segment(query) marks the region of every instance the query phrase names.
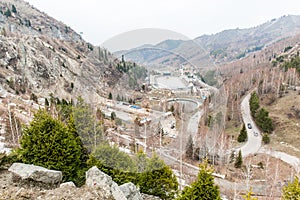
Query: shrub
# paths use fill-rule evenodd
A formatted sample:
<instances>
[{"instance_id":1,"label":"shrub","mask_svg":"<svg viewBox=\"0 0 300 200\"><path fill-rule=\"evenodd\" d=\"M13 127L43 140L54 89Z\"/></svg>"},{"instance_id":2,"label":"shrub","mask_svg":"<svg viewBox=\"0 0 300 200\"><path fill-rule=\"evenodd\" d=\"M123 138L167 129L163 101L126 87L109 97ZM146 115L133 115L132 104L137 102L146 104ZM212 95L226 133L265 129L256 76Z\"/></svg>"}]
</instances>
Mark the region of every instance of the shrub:
<instances>
[{"instance_id":1,"label":"shrub","mask_svg":"<svg viewBox=\"0 0 300 200\"><path fill-rule=\"evenodd\" d=\"M51 169L63 171L64 181L72 181L76 182L78 178L79 174L78 173L84 164L85 160L82 160L82 147L78 142L79 138L74 136L74 134L69 131L67 127L60 121L51 117L48 113L40 109L34 116L34 118L30 124L24 128L23 136L20 143L22 147L17 151L19 155L21 160L25 163L32 164L45 167Z\"/></svg>"},{"instance_id":2,"label":"shrub","mask_svg":"<svg viewBox=\"0 0 300 200\"><path fill-rule=\"evenodd\" d=\"M270 138L268 134L266 133L264 134L263 135L262 140L264 143L265 144L269 144L270 142Z\"/></svg>"}]
</instances>

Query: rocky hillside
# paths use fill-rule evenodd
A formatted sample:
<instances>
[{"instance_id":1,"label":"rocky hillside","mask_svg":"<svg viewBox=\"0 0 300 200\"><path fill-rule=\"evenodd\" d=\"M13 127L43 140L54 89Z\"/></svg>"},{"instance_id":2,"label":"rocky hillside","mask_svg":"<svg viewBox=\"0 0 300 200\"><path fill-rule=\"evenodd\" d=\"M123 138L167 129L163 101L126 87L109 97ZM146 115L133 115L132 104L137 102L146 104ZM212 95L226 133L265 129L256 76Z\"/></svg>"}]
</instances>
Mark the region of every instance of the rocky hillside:
<instances>
[{"instance_id":1,"label":"rocky hillside","mask_svg":"<svg viewBox=\"0 0 300 200\"><path fill-rule=\"evenodd\" d=\"M52 93L57 97L61 98L70 99L79 95L83 96L88 101L89 97L94 100L99 96L106 95L106 88L116 83L121 75L115 67L116 61L108 51L93 46L82 39L80 35L75 32L68 26L56 20L41 12L22 0L4 0L0 2L1 9L0 12L0 75L1 93L3 96L7 92L18 95L34 95L38 97L45 97Z\"/></svg>"},{"instance_id":2,"label":"rocky hillside","mask_svg":"<svg viewBox=\"0 0 300 200\"><path fill-rule=\"evenodd\" d=\"M0 199L22 200L27 199L46 199L59 200L64 199L73 200L90 199L97 200L95 199L104 200L160 200L160 198L153 196L140 193L138 188L132 183L126 183L119 186L113 181L111 177L101 171L97 167L93 167L86 172L86 184L81 187L76 187L73 182L68 182L62 183L62 172L48 169L38 166L19 163L13 163L8 170L0 170L0 181L1 185L0 192Z\"/></svg>"},{"instance_id":3,"label":"rocky hillside","mask_svg":"<svg viewBox=\"0 0 300 200\"><path fill-rule=\"evenodd\" d=\"M211 67L245 57L247 54L258 51L275 42L294 35L300 32L300 16L295 16L290 15L281 17L278 19L274 19L258 26L246 29L236 29L226 30L216 34L210 35L204 35L189 41L169 40L164 41L156 45L148 46L145 48L138 48L133 50L116 52L117 55L125 54L127 58L139 63L150 64L156 66L160 66L186 64L190 62L197 67Z\"/></svg>"}]
</instances>

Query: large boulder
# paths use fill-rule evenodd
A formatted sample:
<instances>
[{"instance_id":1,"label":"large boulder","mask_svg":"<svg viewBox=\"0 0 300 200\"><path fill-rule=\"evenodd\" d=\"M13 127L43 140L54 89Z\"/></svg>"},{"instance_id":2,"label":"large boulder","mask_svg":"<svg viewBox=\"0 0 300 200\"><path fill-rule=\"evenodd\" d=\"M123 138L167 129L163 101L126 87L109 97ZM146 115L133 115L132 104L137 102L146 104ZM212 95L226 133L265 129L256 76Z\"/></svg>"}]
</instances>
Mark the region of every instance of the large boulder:
<instances>
[{"instance_id":1,"label":"large boulder","mask_svg":"<svg viewBox=\"0 0 300 200\"><path fill-rule=\"evenodd\" d=\"M86 186L92 188L100 188L105 191L106 195L112 194L113 198L116 200L127 200L127 199L123 193L119 188L117 184L112 180L112 178L101 171L95 166L91 168L86 172Z\"/></svg>"},{"instance_id":2,"label":"large boulder","mask_svg":"<svg viewBox=\"0 0 300 200\"><path fill-rule=\"evenodd\" d=\"M38 184L41 184L41 186L54 186L59 184L62 180L62 171L50 170L43 167L32 165L20 163L13 163L11 167L7 170L13 173L13 180L17 180L21 182L25 182L29 181L30 182L34 182Z\"/></svg>"},{"instance_id":3,"label":"large boulder","mask_svg":"<svg viewBox=\"0 0 300 200\"><path fill-rule=\"evenodd\" d=\"M141 195L139 191L135 185L133 183L129 182L130 183L126 183L120 186L119 187L120 191L121 190L128 200L142 200L142 199Z\"/></svg>"}]
</instances>

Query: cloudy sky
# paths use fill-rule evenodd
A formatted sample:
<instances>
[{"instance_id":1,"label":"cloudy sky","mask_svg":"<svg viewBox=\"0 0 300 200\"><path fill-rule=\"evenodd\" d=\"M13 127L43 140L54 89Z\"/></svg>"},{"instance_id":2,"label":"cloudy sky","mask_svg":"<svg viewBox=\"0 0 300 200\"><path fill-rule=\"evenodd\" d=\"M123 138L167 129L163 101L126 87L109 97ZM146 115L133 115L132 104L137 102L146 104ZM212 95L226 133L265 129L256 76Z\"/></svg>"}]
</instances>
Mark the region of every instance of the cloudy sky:
<instances>
[{"instance_id":1,"label":"cloudy sky","mask_svg":"<svg viewBox=\"0 0 300 200\"><path fill-rule=\"evenodd\" d=\"M103 45L112 38L122 33L139 29L150 30L150 28L171 30L164 34L155 34L149 32L153 39L145 42L149 43L156 43L168 36L172 38L194 38L204 34L211 34L219 32L225 29L243 28L252 27L281 16L291 14L296 15L300 15L300 0L197 0L71 0L53 0L49 1L41 0L26 0L31 4L55 18L70 26L78 32L82 32L85 39L90 42L96 45ZM170 31L180 34L173 34ZM149 38L148 35L144 39ZM155 36L160 35L160 37ZM117 41L117 39L112 40Z\"/></svg>"}]
</instances>

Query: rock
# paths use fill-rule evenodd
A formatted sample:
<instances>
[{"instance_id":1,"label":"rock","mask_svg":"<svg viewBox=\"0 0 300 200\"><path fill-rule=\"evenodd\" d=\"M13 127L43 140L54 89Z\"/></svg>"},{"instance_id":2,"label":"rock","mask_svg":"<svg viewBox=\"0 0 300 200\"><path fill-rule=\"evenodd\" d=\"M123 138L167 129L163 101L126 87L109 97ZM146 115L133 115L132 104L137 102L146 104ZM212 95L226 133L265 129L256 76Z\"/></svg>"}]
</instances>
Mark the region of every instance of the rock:
<instances>
[{"instance_id":1,"label":"rock","mask_svg":"<svg viewBox=\"0 0 300 200\"><path fill-rule=\"evenodd\" d=\"M23 181L33 181L39 183L50 185L54 185L60 183L62 180L62 171L50 170L43 167L32 165L20 163L13 163L13 165L7 170L13 173L14 178L20 179Z\"/></svg>"},{"instance_id":2,"label":"rock","mask_svg":"<svg viewBox=\"0 0 300 200\"><path fill-rule=\"evenodd\" d=\"M112 180L112 178L101 171L95 166L91 168L86 172L86 185L87 187L96 188L100 188L105 191L106 195L112 194L115 200L127 200L127 199L123 193L119 188L117 184Z\"/></svg>"},{"instance_id":3,"label":"rock","mask_svg":"<svg viewBox=\"0 0 300 200\"><path fill-rule=\"evenodd\" d=\"M162 200L158 197L154 196L142 193L141 192L142 199L145 200Z\"/></svg>"},{"instance_id":4,"label":"rock","mask_svg":"<svg viewBox=\"0 0 300 200\"><path fill-rule=\"evenodd\" d=\"M67 182L60 184L60 188L76 188L76 185L71 181L69 182Z\"/></svg>"},{"instance_id":5,"label":"rock","mask_svg":"<svg viewBox=\"0 0 300 200\"><path fill-rule=\"evenodd\" d=\"M141 195L139 191L135 185L133 183L129 182L130 183L126 183L120 186L119 187L120 191L121 190L128 200L142 200L142 199Z\"/></svg>"}]
</instances>

